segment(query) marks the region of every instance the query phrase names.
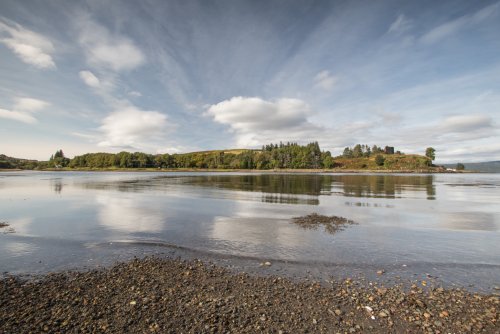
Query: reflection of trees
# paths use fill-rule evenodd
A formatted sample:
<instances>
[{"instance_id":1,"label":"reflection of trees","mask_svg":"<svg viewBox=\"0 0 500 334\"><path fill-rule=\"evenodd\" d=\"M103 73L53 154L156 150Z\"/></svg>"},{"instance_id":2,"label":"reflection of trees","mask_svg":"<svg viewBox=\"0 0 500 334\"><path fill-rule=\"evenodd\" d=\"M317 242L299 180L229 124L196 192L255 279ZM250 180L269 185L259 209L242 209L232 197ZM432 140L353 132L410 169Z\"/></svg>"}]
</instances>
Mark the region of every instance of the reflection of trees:
<instances>
[{"instance_id":1,"label":"reflection of trees","mask_svg":"<svg viewBox=\"0 0 500 334\"><path fill-rule=\"evenodd\" d=\"M62 179L54 179L56 180L52 180L51 184L52 182L53 188L55 193L60 194L62 192L63 186Z\"/></svg>"},{"instance_id":2,"label":"reflection of trees","mask_svg":"<svg viewBox=\"0 0 500 334\"><path fill-rule=\"evenodd\" d=\"M261 198L262 202L270 203L289 204L298 204L315 205L319 205L319 201L317 197L306 197L294 196L279 194L263 194Z\"/></svg>"},{"instance_id":3,"label":"reflection of trees","mask_svg":"<svg viewBox=\"0 0 500 334\"><path fill-rule=\"evenodd\" d=\"M326 175L308 175L286 174L260 174L258 175L220 175L200 176L188 177L184 179L182 183L191 185L213 187L224 189L280 194L294 194L313 195L318 196L324 191L329 189L329 187L332 182L332 176Z\"/></svg>"},{"instance_id":4,"label":"reflection of trees","mask_svg":"<svg viewBox=\"0 0 500 334\"><path fill-rule=\"evenodd\" d=\"M414 175L410 176L404 175L338 175L334 177L336 183L341 183L345 196L362 197L382 197L393 198L402 193L414 191L426 191L428 199L434 199L436 193L432 175Z\"/></svg>"},{"instance_id":5,"label":"reflection of trees","mask_svg":"<svg viewBox=\"0 0 500 334\"><path fill-rule=\"evenodd\" d=\"M331 175L309 174L247 174L233 175L221 174L214 175L174 176L169 175L150 178L83 184L84 187L96 189L113 189L130 192L145 192L151 190L165 189L172 185L182 185L240 191L259 192L263 193L262 201L274 203L305 204L317 204L317 199L290 195L301 195L316 196L337 193L352 197L378 197L393 198L408 192L425 192L428 199L435 199L436 192L432 175Z\"/></svg>"}]
</instances>

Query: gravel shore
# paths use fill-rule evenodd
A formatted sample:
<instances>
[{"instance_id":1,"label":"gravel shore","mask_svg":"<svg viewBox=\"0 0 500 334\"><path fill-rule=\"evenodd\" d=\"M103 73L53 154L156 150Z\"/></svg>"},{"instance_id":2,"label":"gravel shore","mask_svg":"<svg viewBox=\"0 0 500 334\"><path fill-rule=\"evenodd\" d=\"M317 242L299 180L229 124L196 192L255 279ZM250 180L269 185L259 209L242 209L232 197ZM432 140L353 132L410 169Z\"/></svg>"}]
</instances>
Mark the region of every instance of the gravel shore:
<instances>
[{"instance_id":1,"label":"gravel shore","mask_svg":"<svg viewBox=\"0 0 500 334\"><path fill-rule=\"evenodd\" d=\"M235 274L219 267L196 260L187 261L151 257L118 264L110 268L85 272L73 272L50 274L36 280L23 281L15 277L9 277L0 281L0 333L259 333L465 333L500 333L499 312L500 298L496 295L477 294L457 289L427 288L424 283L407 288L398 286L386 287L362 284L353 280L322 282L295 282L285 278L273 276L263 277L243 273Z\"/></svg>"}]
</instances>

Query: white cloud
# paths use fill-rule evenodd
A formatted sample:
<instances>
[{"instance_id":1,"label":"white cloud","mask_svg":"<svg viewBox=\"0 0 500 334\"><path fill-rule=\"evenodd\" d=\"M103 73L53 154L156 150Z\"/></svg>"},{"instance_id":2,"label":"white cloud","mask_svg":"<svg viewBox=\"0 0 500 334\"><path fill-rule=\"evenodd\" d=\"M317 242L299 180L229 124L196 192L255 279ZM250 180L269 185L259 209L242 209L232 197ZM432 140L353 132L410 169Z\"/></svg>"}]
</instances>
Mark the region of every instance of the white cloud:
<instances>
[{"instance_id":1,"label":"white cloud","mask_svg":"<svg viewBox=\"0 0 500 334\"><path fill-rule=\"evenodd\" d=\"M48 69L56 67L51 55L54 51L54 47L51 41L45 37L39 34L29 30L16 23L7 23L4 21L0 21L0 42L7 46L12 51L24 62L41 69Z\"/></svg>"},{"instance_id":2,"label":"white cloud","mask_svg":"<svg viewBox=\"0 0 500 334\"><path fill-rule=\"evenodd\" d=\"M25 123L32 124L37 122L36 118L35 118L31 115L29 113L17 111L12 111L4 109L0 109L0 118L2 118L14 120L19 121Z\"/></svg>"},{"instance_id":3,"label":"white cloud","mask_svg":"<svg viewBox=\"0 0 500 334\"><path fill-rule=\"evenodd\" d=\"M135 44L132 40L127 37L112 33L106 28L88 18L79 19L79 27L80 31L79 42L85 52L89 64L95 66L100 67L109 68L115 71L130 70L142 65L145 61L145 57L142 52Z\"/></svg>"},{"instance_id":4,"label":"white cloud","mask_svg":"<svg viewBox=\"0 0 500 334\"><path fill-rule=\"evenodd\" d=\"M128 92L128 95L134 97L142 97L142 94L140 92L136 91L132 91Z\"/></svg>"},{"instance_id":5,"label":"white cloud","mask_svg":"<svg viewBox=\"0 0 500 334\"><path fill-rule=\"evenodd\" d=\"M80 77L84 82L87 85L94 88L98 88L100 85L100 81L92 72L85 70L84 71L80 71L79 74Z\"/></svg>"},{"instance_id":6,"label":"white cloud","mask_svg":"<svg viewBox=\"0 0 500 334\"><path fill-rule=\"evenodd\" d=\"M301 125L307 121L306 117L310 114L310 108L303 100L283 98L273 102L264 100L257 97L244 97L238 96L210 106L208 110L208 114L212 115L215 121L224 124L230 125L233 130L240 130L279 129L285 127L291 127Z\"/></svg>"},{"instance_id":7,"label":"white cloud","mask_svg":"<svg viewBox=\"0 0 500 334\"><path fill-rule=\"evenodd\" d=\"M4 109L0 108L0 118L3 118L17 121L29 124L37 123L37 118L33 117L31 113L41 110L45 108L51 104L47 102L42 100L31 98L23 97L21 98L14 98L15 102L11 110Z\"/></svg>"},{"instance_id":8,"label":"white cloud","mask_svg":"<svg viewBox=\"0 0 500 334\"><path fill-rule=\"evenodd\" d=\"M315 88L319 88L326 91L331 91L336 83L337 82L337 78L331 75L329 71L325 70L316 75L314 79L314 86Z\"/></svg>"},{"instance_id":9,"label":"white cloud","mask_svg":"<svg viewBox=\"0 0 500 334\"><path fill-rule=\"evenodd\" d=\"M311 123L307 118L312 113L310 108L304 101L297 99L284 98L273 101L267 101L257 97L240 97L232 98L210 106L206 114L211 116L216 122L227 125L236 134L237 140L237 144L241 147L251 147L265 143L282 140L287 141L306 141L313 140L325 129Z\"/></svg>"},{"instance_id":10,"label":"white cloud","mask_svg":"<svg viewBox=\"0 0 500 334\"><path fill-rule=\"evenodd\" d=\"M140 147L144 141L152 142L164 137L165 133L169 130L169 125L167 122L167 116L156 111L146 111L140 110L134 107L129 107L125 109L112 112L110 115L103 119L100 129L106 138L98 144L99 146L114 147Z\"/></svg>"},{"instance_id":11,"label":"white cloud","mask_svg":"<svg viewBox=\"0 0 500 334\"><path fill-rule=\"evenodd\" d=\"M438 128L444 133L469 133L475 131L484 131L488 129L492 129L493 125L492 120L490 116L486 115L476 114L478 115L457 115L448 117L442 122Z\"/></svg>"},{"instance_id":12,"label":"white cloud","mask_svg":"<svg viewBox=\"0 0 500 334\"><path fill-rule=\"evenodd\" d=\"M412 26L411 20L407 19L404 14L400 14L396 19L390 26L388 30L388 33L401 34L409 30Z\"/></svg>"},{"instance_id":13,"label":"white cloud","mask_svg":"<svg viewBox=\"0 0 500 334\"><path fill-rule=\"evenodd\" d=\"M28 98L24 97L25 98L17 98L15 99L16 101L13 107L13 109L17 111L28 112L33 112L38 111L45 108L51 104L47 102L42 100L32 98Z\"/></svg>"},{"instance_id":14,"label":"white cloud","mask_svg":"<svg viewBox=\"0 0 500 334\"><path fill-rule=\"evenodd\" d=\"M428 44L432 44L437 42L459 31L464 28L475 24L479 24L485 20L491 17L497 16L500 8L500 2L485 7L473 14L465 15L458 18L454 20L449 21L434 28L422 36L421 39L422 42Z\"/></svg>"}]
</instances>

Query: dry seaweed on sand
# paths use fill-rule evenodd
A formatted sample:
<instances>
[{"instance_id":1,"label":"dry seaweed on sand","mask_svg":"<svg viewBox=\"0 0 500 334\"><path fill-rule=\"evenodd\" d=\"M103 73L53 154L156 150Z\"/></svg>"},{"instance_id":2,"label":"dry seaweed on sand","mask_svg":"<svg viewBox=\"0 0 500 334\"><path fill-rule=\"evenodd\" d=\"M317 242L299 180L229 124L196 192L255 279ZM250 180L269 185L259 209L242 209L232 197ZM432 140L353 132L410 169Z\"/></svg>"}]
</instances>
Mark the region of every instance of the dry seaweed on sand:
<instances>
[{"instance_id":1,"label":"dry seaweed on sand","mask_svg":"<svg viewBox=\"0 0 500 334\"><path fill-rule=\"evenodd\" d=\"M343 230L347 225L357 224L352 220L346 218L337 216L330 216L320 215L316 213L312 213L304 216L296 217L292 218L292 222L300 226L300 227L312 229L317 229L320 224L324 226L326 232L333 234Z\"/></svg>"},{"instance_id":2,"label":"dry seaweed on sand","mask_svg":"<svg viewBox=\"0 0 500 334\"><path fill-rule=\"evenodd\" d=\"M8 227L10 225L6 222L0 222L0 228Z\"/></svg>"}]
</instances>

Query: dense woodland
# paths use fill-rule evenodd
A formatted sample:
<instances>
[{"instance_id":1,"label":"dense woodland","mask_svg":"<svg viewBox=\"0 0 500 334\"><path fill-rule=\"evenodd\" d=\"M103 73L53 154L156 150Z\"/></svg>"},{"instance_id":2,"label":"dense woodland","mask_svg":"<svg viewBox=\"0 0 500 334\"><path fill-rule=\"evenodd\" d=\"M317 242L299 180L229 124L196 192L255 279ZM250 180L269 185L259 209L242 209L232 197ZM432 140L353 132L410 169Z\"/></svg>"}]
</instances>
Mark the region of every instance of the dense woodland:
<instances>
[{"instance_id":1,"label":"dense woodland","mask_svg":"<svg viewBox=\"0 0 500 334\"><path fill-rule=\"evenodd\" d=\"M137 152L136 153L122 152L116 154L104 153L91 153L80 156L76 156L69 162L68 167L75 167L103 168L107 167L126 168L199 168L222 169L263 169L286 168L295 169L299 168L306 169L328 168L333 167L333 160L329 151L322 152L317 141L304 146L294 143L265 145L259 150L223 151L211 151L180 154L162 154L154 155Z\"/></svg>"},{"instance_id":2,"label":"dense woodland","mask_svg":"<svg viewBox=\"0 0 500 334\"><path fill-rule=\"evenodd\" d=\"M371 146L358 144L352 147L346 147L341 156L333 157L329 151L321 151L318 142L313 142L306 145L300 145L296 143L282 143L265 145L259 150L227 150L209 151L179 154L148 154L139 152L101 153L89 153L75 157L71 159L65 157L62 150L58 150L48 161L42 162L10 158L2 155L0 157L0 168L38 169L55 168L101 169L138 168L174 169L179 168L214 169L257 169L261 170L274 169L295 169L366 168L394 168L403 169L428 167L432 164L431 157L413 156L407 156L391 147L387 146L383 149L375 145Z\"/></svg>"}]
</instances>

